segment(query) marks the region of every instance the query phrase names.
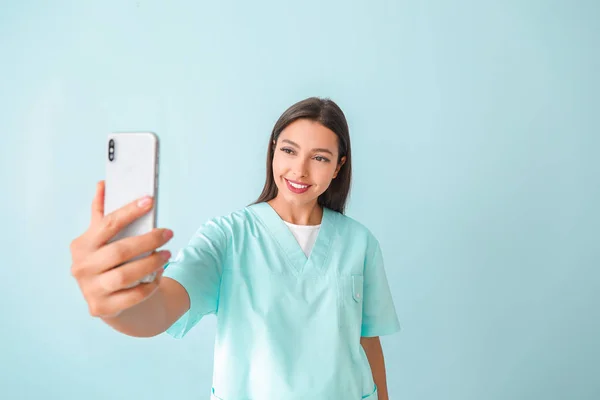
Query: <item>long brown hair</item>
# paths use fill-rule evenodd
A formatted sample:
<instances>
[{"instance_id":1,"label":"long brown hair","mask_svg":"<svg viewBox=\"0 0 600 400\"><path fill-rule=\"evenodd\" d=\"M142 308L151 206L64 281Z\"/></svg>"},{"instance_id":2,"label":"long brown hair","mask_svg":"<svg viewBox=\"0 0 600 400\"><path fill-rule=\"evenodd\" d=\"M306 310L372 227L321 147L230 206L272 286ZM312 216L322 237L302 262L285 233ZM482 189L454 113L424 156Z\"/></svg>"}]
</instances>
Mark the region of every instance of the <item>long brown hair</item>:
<instances>
[{"instance_id":1,"label":"long brown hair","mask_svg":"<svg viewBox=\"0 0 600 400\"><path fill-rule=\"evenodd\" d=\"M310 97L291 106L281 115L274 127L268 142L266 165L266 179L264 187L260 196L253 204L269 201L277 196L278 190L274 180L272 164L277 141L280 134L291 123L300 119L308 119L319 123L334 132L338 138L338 148L339 156L337 162L340 163L342 157L346 156L346 161L328 188L318 199L318 204L343 214L345 210L346 204L350 189L352 173L351 162L351 149L348 125L344 114L338 105L330 99L326 98Z\"/></svg>"}]
</instances>

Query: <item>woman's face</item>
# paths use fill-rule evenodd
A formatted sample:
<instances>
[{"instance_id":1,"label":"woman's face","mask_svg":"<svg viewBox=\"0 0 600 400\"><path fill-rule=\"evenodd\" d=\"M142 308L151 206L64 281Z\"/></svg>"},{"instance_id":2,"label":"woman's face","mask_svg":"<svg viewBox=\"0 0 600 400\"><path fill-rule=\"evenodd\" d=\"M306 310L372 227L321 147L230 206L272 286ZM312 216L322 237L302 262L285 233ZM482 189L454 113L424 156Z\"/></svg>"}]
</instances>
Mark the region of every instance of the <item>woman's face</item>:
<instances>
[{"instance_id":1,"label":"woman's face","mask_svg":"<svg viewBox=\"0 0 600 400\"><path fill-rule=\"evenodd\" d=\"M299 119L287 126L279 135L275 148L272 166L273 170L274 180L278 188L278 196L290 203L297 205L305 205L316 201L319 196L326 191L332 181L337 175L345 160L345 156L337 165L338 155L338 137L334 132L315 121L304 119Z\"/></svg>"}]
</instances>

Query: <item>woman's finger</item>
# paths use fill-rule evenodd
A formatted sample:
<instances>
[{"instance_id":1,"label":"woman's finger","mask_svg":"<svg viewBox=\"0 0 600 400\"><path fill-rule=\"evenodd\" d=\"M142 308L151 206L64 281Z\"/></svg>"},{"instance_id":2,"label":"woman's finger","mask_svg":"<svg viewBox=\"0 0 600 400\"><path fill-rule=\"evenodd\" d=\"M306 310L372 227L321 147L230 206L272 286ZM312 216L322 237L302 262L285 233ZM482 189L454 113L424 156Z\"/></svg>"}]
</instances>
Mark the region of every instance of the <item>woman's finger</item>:
<instances>
[{"instance_id":1,"label":"woman's finger","mask_svg":"<svg viewBox=\"0 0 600 400\"><path fill-rule=\"evenodd\" d=\"M130 203L114 211L98 220L86 233L89 243L96 248L99 248L108 242L112 238L118 234L121 230L151 210L153 205L153 199L147 196Z\"/></svg>"},{"instance_id":2,"label":"woman's finger","mask_svg":"<svg viewBox=\"0 0 600 400\"><path fill-rule=\"evenodd\" d=\"M169 251L166 250L154 253L144 258L124 264L124 265L114 268L98 276L98 288L102 294L109 295L113 293L130 287L144 277L154 272L161 270L171 256Z\"/></svg>"},{"instance_id":3,"label":"woman's finger","mask_svg":"<svg viewBox=\"0 0 600 400\"><path fill-rule=\"evenodd\" d=\"M104 205L105 185L105 181L99 181L96 186L96 191L95 196L92 202L91 215L91 225L97 224L100 220L101 221L104 216Z\"/></svg>"},{"instance_id":4,"label":"woman's finger","mask_svg":"<svg viewBox=\"0 0 600 400\"><path fill-rule=\"evenodd\" d=\"M132 288L128 289L124 289L114 293L96 304L89 304L90 314L95 317L115 317L125 310L134 306L140 303L155 293L159 287L159 283L155 281L148 283L143 283Z\"/></svg>"},{"instance_id":5,"label":"woman's finger","mask_svg":"<svg viewBox=\"0 0 600 400\"><path fill-rule=\"evenodd\" d=\"M114 267L127 262L142 254L154 251L168 242L173 236L172 230L160 228L142 235L124 238L106 245L102 247L91 255L87 264L95 266L95 270L91 272L98 274L110 270Z\"/></svg>"}]
</instances>

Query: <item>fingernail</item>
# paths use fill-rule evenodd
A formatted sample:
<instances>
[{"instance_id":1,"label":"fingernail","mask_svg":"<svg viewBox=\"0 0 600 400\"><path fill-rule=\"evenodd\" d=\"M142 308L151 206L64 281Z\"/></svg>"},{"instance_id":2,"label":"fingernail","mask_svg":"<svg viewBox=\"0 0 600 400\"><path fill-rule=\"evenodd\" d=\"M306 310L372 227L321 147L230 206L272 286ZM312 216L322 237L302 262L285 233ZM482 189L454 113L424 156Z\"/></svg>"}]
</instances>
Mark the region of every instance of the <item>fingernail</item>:
<instances>
[{"instance_id":1,"label":"fingernail","mask_svg":"<svg viewBox=\"0 0 600 400\"><path fill-rule=\"evenodd\" d=\"M166 250L165 251L161 251L161 257L166 261L170 259L171 255L170 251Z\"/></svg>"},{"instance_id":2,"label":"fingernail","mask_svg":"<svg viewBox=\"0 0 600 400\"><path fill-rule=\"evenodd\" d=\"M173 232L171 230L167 229L163 231L163 236L165 240L168 240L172 238L173 236Z\"/></svg>"},{"instance_id":3,"label":"fingernail","mask_svg":"<svg viewBox=\"0 0 600 400\"><path fill-rule=\"evenodd\" d=\"M144 197L138 201L137 205L141 208L144 208L151 204L152 200L152 199L150 196L146 196Z\"/></svg>"}]
</instances>

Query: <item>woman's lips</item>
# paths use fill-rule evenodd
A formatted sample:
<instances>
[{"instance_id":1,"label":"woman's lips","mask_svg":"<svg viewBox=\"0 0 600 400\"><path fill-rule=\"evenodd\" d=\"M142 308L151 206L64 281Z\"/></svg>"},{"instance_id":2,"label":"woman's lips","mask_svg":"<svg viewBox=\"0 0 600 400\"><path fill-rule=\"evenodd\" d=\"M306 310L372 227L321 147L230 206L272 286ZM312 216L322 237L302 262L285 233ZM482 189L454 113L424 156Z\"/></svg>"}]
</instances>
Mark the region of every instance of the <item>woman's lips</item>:
<instances>
[{"instance_id":1,"label":"woman's lips","mask_svg":"<svg viewBox=\"0 0 600 400\"><path fill-rule=\"evenodd\" d=\"M289 190L296 194L301 194L306 192L311 186L311 185L302 184L292 181L288 180L284 178L286 182L287 186Z\"/></svg>"}]
</instances>

